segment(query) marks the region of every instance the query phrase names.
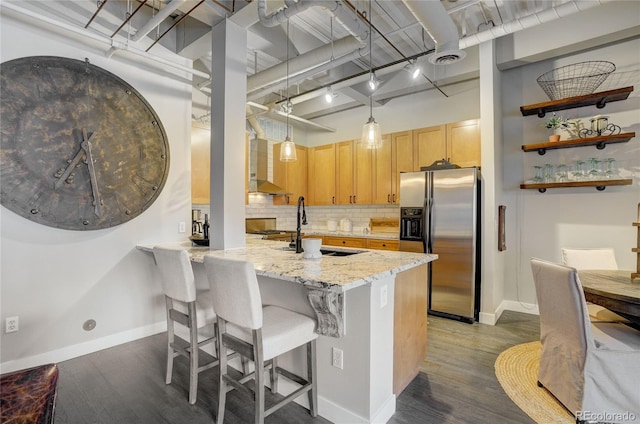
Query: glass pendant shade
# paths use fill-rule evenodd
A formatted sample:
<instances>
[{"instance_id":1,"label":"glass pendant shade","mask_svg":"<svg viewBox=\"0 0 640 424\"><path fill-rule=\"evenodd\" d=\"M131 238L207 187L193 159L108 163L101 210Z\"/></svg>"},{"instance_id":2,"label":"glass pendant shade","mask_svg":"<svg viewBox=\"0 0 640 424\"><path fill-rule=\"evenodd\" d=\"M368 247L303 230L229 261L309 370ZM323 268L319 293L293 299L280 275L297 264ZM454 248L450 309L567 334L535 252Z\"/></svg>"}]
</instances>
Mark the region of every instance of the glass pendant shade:
<instances>
[{"instance_id":1,"label":"glass pendant shade","mask_svg":"<svg viewBox=\"0 0 640 424\"><path fill-rule=\"evenodd\" d=\"M283 142L280 147L280 161L287 162L292 161L296 161L297 159L295 143L291 140L288 135Z\"/></svg>"},{"instance_id":2,"label":"glass pendant shade","mask_svg":"<svg viewBox=\"0 0 640 424\"><path fill-rule=\"evenodd\" d=\"M373 117L370 117L368 122L363 126L362 135L360 142L360 145L366 148L371 149L376 149L382 146L382 141L380 125L377 123Z\"/></svg>"}]
</instances>

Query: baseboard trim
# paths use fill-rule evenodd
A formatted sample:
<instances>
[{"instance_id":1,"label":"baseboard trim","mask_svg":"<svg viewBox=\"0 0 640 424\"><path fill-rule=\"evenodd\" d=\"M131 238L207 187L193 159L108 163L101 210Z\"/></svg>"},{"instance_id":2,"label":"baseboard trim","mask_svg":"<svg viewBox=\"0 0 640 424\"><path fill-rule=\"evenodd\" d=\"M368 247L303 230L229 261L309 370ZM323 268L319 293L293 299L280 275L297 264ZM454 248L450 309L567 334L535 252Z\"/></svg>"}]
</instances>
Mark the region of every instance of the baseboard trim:
<instances>
[{"instance_id":1,"label":"baseboard trim","mask_svg":"<svg viewBox=\"0 0 640 424\"><path fill-rule=\"evenodd\" d=\"M537 304L533 304L515 301L509 300L503 300L500 305L503 310L507 310L535 315L539 315L539 310Z\"/></svg>"},{"instance_id":2,"label":"baseboard trim","mask_svg":"<svg viewBox=\"0 0 640 424\"><path fill-rule=\"evenodd\" d=\"M481 312L479 315L479 323L490 325L495 325L495 324L505 310L519 312L536 315L539 315L538 305L508 300L503 300L496 309L494 313Z\"/></svg>"},{"instance_id":3,"label":"baseboard trim","mask_svg":"<svg viewBox=\"0 0 640 424\"><path fill-rule=\"evenodd\" d=\"M320 416L334 423L364 424L381 423L385 423L392 417L396 410L396 396L392 394L371 418L367 419L361 416L357 415L341 406L323 397L319 397L318 402L318 412Z\"/></svg>"},{"instance_id":4,"label":"baseboard trim","mask_svg":"<svg viewBox=\"0 0 640 424\"><path fill-rule=\"evenodd\" d=\"M55 350L23 358L0 363L0 374L29 368L45 364L53 363L57 363L102 350L108 348L166 331L166 321L156 323L100 338Z\"/></svg>"}]
</instances>

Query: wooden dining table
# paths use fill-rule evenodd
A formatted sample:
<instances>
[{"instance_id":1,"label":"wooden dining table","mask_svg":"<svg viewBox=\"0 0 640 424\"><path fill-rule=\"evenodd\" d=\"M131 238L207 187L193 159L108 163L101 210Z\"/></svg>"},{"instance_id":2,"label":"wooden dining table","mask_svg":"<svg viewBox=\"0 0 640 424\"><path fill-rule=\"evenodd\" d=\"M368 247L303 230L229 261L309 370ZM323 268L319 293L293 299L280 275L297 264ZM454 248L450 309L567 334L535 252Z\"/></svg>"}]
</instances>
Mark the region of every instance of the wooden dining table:
<instances>
[{"instance_id":1,"label":"wooden dining table","mask_svg":"<svg viewBox=\"0 0 640 424\"><path fill-rule=\"evenodd\" d=\"M632 270L579 270L578 274L587 301L604 307L624 317L637 324L640 324L640 279L631 279Z\"/></svg>"}]
</instances>

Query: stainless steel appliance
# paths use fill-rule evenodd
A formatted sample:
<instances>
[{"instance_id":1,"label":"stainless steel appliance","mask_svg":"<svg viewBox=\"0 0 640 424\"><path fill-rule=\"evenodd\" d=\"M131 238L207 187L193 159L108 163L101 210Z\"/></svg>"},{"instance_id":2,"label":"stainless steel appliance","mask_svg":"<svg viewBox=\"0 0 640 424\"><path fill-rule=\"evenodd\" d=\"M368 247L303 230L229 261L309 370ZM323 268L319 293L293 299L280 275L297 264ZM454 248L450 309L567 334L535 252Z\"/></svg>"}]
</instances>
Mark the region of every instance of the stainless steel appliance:
<instances>
[{"instance_id":1,"label":"stainless steel appliance","mask_svg":"<svg viewBox=\"0 0 640 424\"><path fill-rule=\"evenodd\" d=\"M438 254L439 258L429 264L429 276L428 313L471 323L478 320L480 297L480 212L479 204L480 194L479 170L475 168L428 170L400 174L400 250Z\"/></svg>"},{"instance_id":2,"label":"stainless steel appliance","mask_svg":"<svg viewBox=\"0 0 640 424\"><path fill-rule=\"evenodd\" d=\"M296 230L276 230L276 218L245 218L246 228L246 233L263 235L263 239L269 240L286 241L290 242L296 239Z\"/></svg>"}]
</instances>

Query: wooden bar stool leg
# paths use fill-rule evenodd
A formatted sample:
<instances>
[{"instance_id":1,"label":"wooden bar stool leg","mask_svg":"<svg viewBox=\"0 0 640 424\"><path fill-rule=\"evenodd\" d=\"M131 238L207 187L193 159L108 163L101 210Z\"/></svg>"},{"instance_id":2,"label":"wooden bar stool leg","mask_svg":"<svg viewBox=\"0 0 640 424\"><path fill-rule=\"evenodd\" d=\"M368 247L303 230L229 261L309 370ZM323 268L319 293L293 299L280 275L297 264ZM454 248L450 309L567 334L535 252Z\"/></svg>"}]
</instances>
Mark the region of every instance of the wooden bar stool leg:
<instances>
[{"instance_id":1,"label":"wooden bar stool leg","mask_svg":"<svg viewBox=\"0 0 640 424\"><path fill-rule=\"evenodd\" d=\"M275 394L278 390L278 375L276 371L277 365L277 357L273 357L271 367L270 374L270 378L271 392Z\"/></svg>"},{"instance_id":2,"label":"wooden bar stool leg","mask_svg":"<svg viewBox=\"0 0 640 424\"><path fill-rule=\"evenodd\" d=\"M167 362L165 383L170 384L172 380L172 373L174 356L172 345L174 342L174 326L173 322L169 317L169 310L173 308L173 303L171 297L165 296L166 309L167 323Z\"/></svg>"},{"instance_id":3,"label":"wooden bar stool leg","mask_svg":"<svg viewBox=\"0 0 640 424\"><path fill-rule=\"evenodd\" d=\"M216 337L217 335L216 343L219 356L219 381L218 388L219 392L218 401L218 407L216 421L217 424L223 424L226 400L227 387L225 379L227 372L227 350L222 341L222 335L225 330L225 321L219 317L216 329Z\"/></svg>"},{"instance_id":4,"label":"wooden bar stool leg","mask_svg":"<svg viewBox=\"0 0 640 424\"><path fill-rule=\"evenodd\" d=\"M311 342L307 343L307 378L311 385L311 389L308 393L309 401L310 408L309 408L312 418L317 416L318 399L317 401L317 380L316 357L316 340L312 340Z\"/></svg>"},{"instance_id":5,"label":"wooden bar stool leg","mask_svg":"<svg viewBox=\"0 0 640 424\"><path fill-rule=\"evenodd\" d=\"M264 378L264 364L262 346L261 330L253 330L253 337L254 359L255 371L254 378L255 386L254 390L255 396L255 424L263 424L265 416L265 401Z\"/></svg>"},{"instance_id":6,"label":"wooden bar stool leg","mask_svg":"<svg viewBox=\"0 0 640 424\"><path fill-rule=\"evenodd\" d=\"M198 371L199 361L198 334L196 319L196 309L195 302L191 302L188 304L189 316L190 350L190 376L189 399L189 404L195 404L197 397Z\"/></svg>"}]
</instances>

